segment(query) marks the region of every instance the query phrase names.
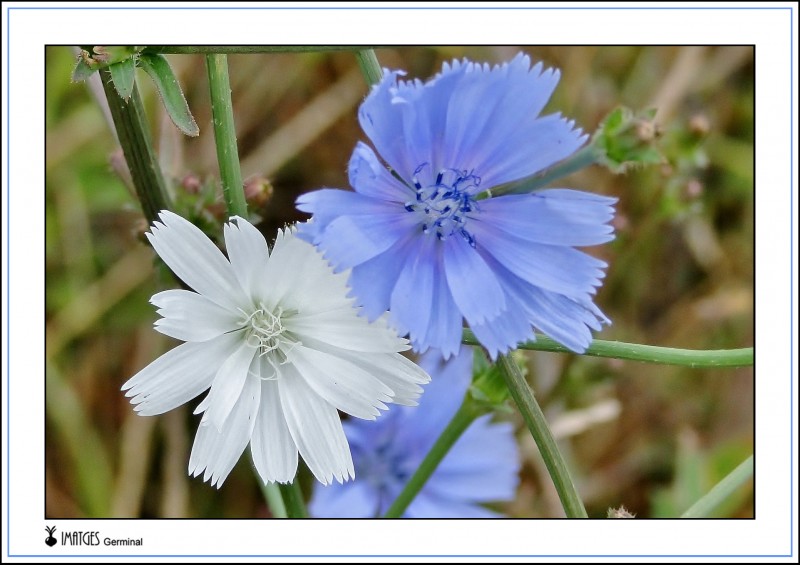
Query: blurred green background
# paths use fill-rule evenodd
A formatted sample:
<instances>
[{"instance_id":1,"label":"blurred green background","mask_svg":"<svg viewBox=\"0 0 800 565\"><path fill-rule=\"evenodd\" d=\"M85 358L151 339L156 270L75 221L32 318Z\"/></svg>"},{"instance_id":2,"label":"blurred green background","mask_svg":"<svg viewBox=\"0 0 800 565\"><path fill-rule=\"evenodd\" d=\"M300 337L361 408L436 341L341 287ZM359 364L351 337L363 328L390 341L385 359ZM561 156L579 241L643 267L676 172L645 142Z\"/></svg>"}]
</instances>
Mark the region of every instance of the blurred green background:
<instances>
[{"instance_id":1,"label":"blurred green background","mask_svg":"<svg viewBox=\"0 0 800 565\"><path fill-rule=\"evenodd\" d=\"M119 389L124 381L176 343L151 329L157 314L147 301L154 292L177 284L155 262L141 235L147 226L126 177L120 150L102 108L102 90L69 82L77 53L69 47L47 48L46 153L46 516L50 518L93 517L269 517L247 452L220 490L187 475L188 457L199 417L190 415L196 401L161 417L137 417ZM735 348L753 345L753 208L754 64L752 47L615 47L469 47L377 49L382 66L407 69L409 77L428 78L452 57L502 63L521 50L561 71L561 81L545 112L561 111L589 133L619 104L636 110L657 107L658 141L666 162L616 175L595 165L559 181L557 185L619 197L616 241L590 252L610 262L607 278L596 300L613 322L598 338L695 349ZM754 450L753 368L700 370L550 353L529 353L529 378L560 442L590 516L604 517L609 507L624 506L638 517L677 517ZM368 89L350 52L303 54L232 55L228 58L239 147L251 211L268 237L287 222L305 218L292 207L296 195L320 187L347 188L346 165L356 141L364 139L355 112ZM183 137L166 118L149 78L139 70L138 78L160 159L178 209L215 233L223 219L204 60L200 55L169 55L201 132L198 138ZM563 513L532 439L513 413L524 462L517 500L496 507L511 517L562 517ZM752 517L754 497L750 483L717 510L719 517ZM308 496L313 485L304 473L302 485Z\"/></svg>"}]
</instances>

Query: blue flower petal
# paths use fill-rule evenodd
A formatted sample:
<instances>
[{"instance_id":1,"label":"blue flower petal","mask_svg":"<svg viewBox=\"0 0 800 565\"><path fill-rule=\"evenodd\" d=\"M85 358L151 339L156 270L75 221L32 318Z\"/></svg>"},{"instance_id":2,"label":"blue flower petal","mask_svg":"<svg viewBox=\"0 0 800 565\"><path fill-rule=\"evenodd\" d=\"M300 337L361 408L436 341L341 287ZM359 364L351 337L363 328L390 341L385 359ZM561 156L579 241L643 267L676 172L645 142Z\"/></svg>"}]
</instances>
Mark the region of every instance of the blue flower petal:
<instances>
[{"instance_id":1,"label":"blue flower petal","mask_svg":"<svg viewBox=\"0 0 800 565\"><path fill-rule=\"evenodd\" d=\"M580 129L575 129L574 122L563 119L558 113L533 120L529 125L506 132L504 137L499 137L494 144L487 140L481 155L481 161L475 165L475 171L483 180L482 186L489 188L530 176L568 157L584 144L588 138Z\"/></svg>"},{"instance_id":2,"label":"blue flower petal","mask_svg":"<svg viewBox=\"0 0 800 565\"><path fill-rule=\"evenodd\" d=\"M476 238L481 248L486 250L502 265L517 276L537 287L577 298L586 296L595 292L595 287L599 287L605 274L602 269L606 267L605 263L585 253L568 246L538 244L526 241L515 235L505 233L493 224L483 223L475 228Z\"/></svg>"},{"instance_id":3,"label":"blue flower petal","mask_svg":"<svg viewBox=\"0 0 800 565\"><path fill-rule=\"evenodd\" d=\"M451 291L455 302L468 322L472 324L478 324L497 316L506 306L503 290L493 273L476 249L472 248L468 242L457 234L442 243L444 264L448 285Z\"/></svg>"},{"instance_id":4,"label":"blue flower petal","mask_svg":"<svg viewBox=\"0 0 800 565\"><path fill-rule=\"evenodd\" d=\"M567 246L588 246L604 243L613 239L613 227L607 224L613 218L614 210L612 206L616 199L598 196L588 193L565 189L550 189L523 195L513 195L490 198L480 202L482 216L496 228L525 240L538 243Z\"/></svg>"},{"instance_id":5,"label":"blue flower petal","mask_svg":"<svg viewBox=\"0 0 800 565\"><path fill-rule=\"evenodd\" d=\"M431 237L422 237L413 241L412 248L407 255L407 260L400 273L391 295L390 302L390 313L391 319L401 334L410 333L412 341L418 341L425 342L433 305L434 280L433 273L438 268L436 255L434 251L435 239Z\"/></svg>"},{"instance_id":6,"label":"blue flower petal","mask_svg":"<svg viewBox=\"0 0 800 565\"><path fill-rule=\"evenodd\" d=\"M399 83L393 100L396 110L402 114L403 136L406 145L405 152L409 159L409 164L415 164L415 168L426 162L435 171L460 165L446 160L442 154L447 148L441 141L446 129L447 109L452 93L458 89L463 73L471 64L462 65L455 60L450 72L443 72L425 85L419 81ZM413 169L404 173L413 175ZM410 176L405 176L406 180L410 180Z\"/></svg>"},{"instance_id":7,"label":"blue flower petal","mask_svg":"<svg viewBox=\"0 0 800 565\"><path fill-rule=\"evenodd\" d=\"M375 257L354 267L351 272L349 283L352 288L358 305L362 306L362 313L372 322L390 308L392 292L403 268L408 261L411 247L409 238L405 238Z\"/></svg>"},{"instance_id":8,"label":"blue flower petal","mask_svg":"<svg viewBox=\"0 0 800 565\"><path fill-rule=\"evenodd\" d=\"M403 517L410 518L471 518L482 519L503 517L497 513L472 503L438 496L427 492L419 495L414 499L407 509Z\"/></svg>"},{"instance_id":9,"label":"blue flower petal","mask_svg":"<svg viewBox=\"0 0 800 565\"><path fill-rule=\"evenodd\" d=\"M325 258L331 262L337 272L363 263L384 252L391 247L412 229L416 223L409 213L402 212L391 216L386 214L357 216L341 215L331 221L325 229L317 235L314 243L320 247Z\"/></svg>"},{"instance_id":10,"label":"blue flower petal","mask_svg":"<svg viewBox=\"0 0 800 565\"><path fill-rule=\"evenodd\" d=\"M518 451L512 425L507 422L492 424L490 414L477 420L469 429L469 433L462 436L451 449L448 456L441 463L427 485L431 492L442 497L479 502L513 499L518 486L518 475L520 467ZM485 481L487 476L495 477L493 481Z\"/></svg>"},{"instance_id":11,"label":"blue flower petal","mask_svg":"<svg viewBox=\"0 0 800 565\"><path fill-rule=\"evenodd\" d=\"M453 298L444 273L440 268L434 271L434 301L429 330L424 344L412 340L412 345L416 351L423 352L428 349L428 344L439 349L439 353L446 359L459 353L461 346L461 342L463 326L463 317Z\"/></svg>"},{"instance_id":12,"label":"blue flower petal","mask_svg":"<svg viewBox=\"0 0 800 565\"><path fill-rule=\"evenodd\" d=\"M397 205L384 200L345 190L331 189L322 189L301 195L296 201L296 206L299 210L315 215L313 222L325 227L334 219L340 215L371 215L398 214L399 211Z\"/></svg>"},{"instance_id":13,"label":"blue flower petal","mask_svg":"<svg viewBox=\"0 0 800 565\"><path fill-rule=\"evenodd\" d=\"M589 328L599 329L599 322L611 323L589 299L575 299L553 292L542 289L528 283L508 272L504 277L511 307L525 312L525 316L534 327L574 351L582 353L591 342L592 338ZM503 267L495 264L497 271L502 271Z\"/></svg>"},{"instance_id":14,"label":"blue flower petal","mask_svg":"<svg viewBox=\"0 0 800 565\"><path fill-rule=\"evenodd\" d=\"M499 354L504 354L513 349L521 342L533 338L533 331L532 324L524 308L519 305L517 300L507 294L508 307L502 314L486 323L471 325L471 329L481 344L487 351L492 360L496 360Z\"/></svg>"},{"instance_id":15,"label":"blue flower petal","mask_svg":"<svg viewBox=\"0 0 800 565\"><path fill-rule=\"evenodd\" d=\"M415 163L411 157L407 154L404 133L403 117L393 100L395 96L397 76L405 73L401 71L386 71L381 81L372 87L371 91L359 109L359 123L383 159L404 178L410 177L419 163Z\"/></svg>"},{"instance_id":16,"label":"blue flower petal","mask_svg":"<svg viewBox=\"0 0 800 565\"><path fill-rule=\"evenodd\" d=\"M498 184L490 176L486 177L483 170L487 148L508 147L508 137L518 135L533 123L550 97L558 82L559 73L551 68L543 72L541 63L531 68L528 55L519 54L511 62L491 68L487 65L473 64L471 72L464 73L446 108L448 118L444 142L446 157L453 164L462 163L462 167L469 169L474 168L485 178L488 184Z\"/></svg>"},{"instance_id":17,"label":"blue flower petal","mask_svg":"<svg viewBox=\"0 0 800 565\"><path fill-rule=\"evenodd\" d=\"M348 173L350 185L359 193L381 199L390 202L403 203L414 197L414 191L392 176L385 166L379 160L371 148L362 142L358 142L348 165Z\"/></svg>"},{"instance_id":18,"label":"blue flower petal","mask_svg":"<svg viewBox=\"0 0 800 565\"><path fill-rule=\"evenodd\" d=\"M309 513L314 517L321 518L370 518L377 517L378 507L373 493L368 482L356 480L347 482L343 484L335 483L326 486L316 485L313 497L308 506Z\"/></svg>"}]
</instances>

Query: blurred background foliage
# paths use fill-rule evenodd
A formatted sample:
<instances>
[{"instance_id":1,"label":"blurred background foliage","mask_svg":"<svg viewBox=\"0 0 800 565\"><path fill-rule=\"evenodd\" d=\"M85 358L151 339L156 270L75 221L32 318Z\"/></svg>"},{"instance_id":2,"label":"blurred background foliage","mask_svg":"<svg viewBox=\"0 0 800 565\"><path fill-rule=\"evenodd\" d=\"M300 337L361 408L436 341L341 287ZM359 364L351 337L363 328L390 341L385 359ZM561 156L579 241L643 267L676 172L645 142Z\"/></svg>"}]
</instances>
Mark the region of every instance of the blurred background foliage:
<instances>
[{"instance_id":1,"label":"blurred background foliage","mask_svg":"<svg viewBox=\"0 0 800 565\"><path fill-rule=\"evenodd\" d=\"M153 293L176 284L143 241L146 224L133 193L97 87L69 82L77 52L67 46L47 48L46 147L46 516L52 518L93 517L269 517L247 453L219 491L186 474L188 456L199 418L191 415L194 403L157 418L137 417L119 388L125 380L176 343L152 330L156 314L148 300ZM557 185L619 197L616 241L590 252L609 261L608 275L596 301L614 322L599 338L696 349L736 348L753 345L754 64L751 46L469 47L401 47L376 50L382 66L407 69L409 77L428 78L452 57L502 63L521 50L561 71L561 81L545 112L560 111L591 134L614 107L657 108L655 134L666 161L616 175L596 165L558 181ZM753 368L701 370L550 353L529 352L529 378L560 442L590 516L605 518L608 508L624 506L639 518L678 516L754 450ZM232 55L229 59L235 118L250 210L268 238L287 222L305 219L292 205L298 194L321 187L347 188L346 165L356 141L365 139L355 113L367 90L351 52L302 54ZM225 209L220 195L204 59L198 55L169 55L200 129L199 138L184 137L168 121L152 86L140 70L138 80L162 165L178 210L217 237ZM564 515L533 441L515 413L509 416L516 423L524 462L517 500L496 507L511 517L556 517ZM719 517L753 516L753 485L747 485L718 510ZM314 485L302 475L306 495Z\"/></svg>"}]
</instances>

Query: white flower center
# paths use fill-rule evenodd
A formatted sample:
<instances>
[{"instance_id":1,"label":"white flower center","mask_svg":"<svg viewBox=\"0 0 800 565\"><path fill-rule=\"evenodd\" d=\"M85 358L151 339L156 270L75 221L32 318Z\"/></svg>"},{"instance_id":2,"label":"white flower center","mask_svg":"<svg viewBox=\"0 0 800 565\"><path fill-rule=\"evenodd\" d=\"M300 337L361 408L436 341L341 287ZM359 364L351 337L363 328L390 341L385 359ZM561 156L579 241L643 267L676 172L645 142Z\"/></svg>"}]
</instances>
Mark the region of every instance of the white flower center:
<instances>
[{"instance_id":1,"label":"white flower center","mask_svg":"<svg viewBox=\"0 0 800 565\"><path fill-rule=\"evenodd\" d=\"M267 308L260 303L257 308L249 314L240 308L243 317L241 330L245 332L245 342L250 346L259 350L258 355L262 357L266 356L266 360L274 370L272 375L261 374L260 378L267 380L276 379L279 372L277 366L288 362L287 354L294 347L301 343L297 338L285 329L283 322L287 315L292 315L293 311L283 311L282 307L277 307L274 311Z\"/></svg>"},{"instance_id":2,"label":"white flower center","mask_svg":"<svg viewBox=\"0 0 800 565\"><path fill-rule=\"evenodd\" d=\"M416 192L416 200L405 203L405 209L418 215L424 234L435 233L438 239L443 240L454 234L462 236L471 246L475 247L475 238L466 228L469 216L478 211L474 196L481 178L471 172L454 169L443 169L434 178L428 173L429 182L420 180L420 174L425 172L427 164L418 166L412 179Z\"/></svg>"}]
</instances>

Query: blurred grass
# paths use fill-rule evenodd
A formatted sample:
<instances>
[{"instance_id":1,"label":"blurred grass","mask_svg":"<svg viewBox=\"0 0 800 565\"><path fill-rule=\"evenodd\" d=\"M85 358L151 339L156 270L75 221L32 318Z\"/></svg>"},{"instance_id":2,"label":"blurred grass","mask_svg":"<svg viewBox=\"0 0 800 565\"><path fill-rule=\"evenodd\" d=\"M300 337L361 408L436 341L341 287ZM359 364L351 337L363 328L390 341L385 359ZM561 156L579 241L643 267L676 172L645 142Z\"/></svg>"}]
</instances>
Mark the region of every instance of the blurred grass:
<instances>
[{"instance_id":1,"label":"blurred grass","mask_svg":"<svg viewBox=\"0 0 800 565\"><path fill-rule=\"evenodd\" d=\"M175 284L163 269L153 270L152 252L141 243L144 219L120 170L116 141L88 87L68 81L75 56L68 47L47 49L46 319L47 327L46 515L53 518L93 516L156 517L264 517L269 515L246 454L219 492L185 473L197 420L186 408L154 419L136 417L119 389L121 383L175 343L150 330L156 315L148 300L155 291ZM736 348L753 345L753 208L754 62L750 47L522 47L533 59L561 69L561 82L545 112L560 111L591 133L606 114L621 103L635 109L657 106L662 148L669 162L617 176L593 166L558 182L560 186L619 196L616 241L591 252L610 263L607 279L596 300L614 322L598 338L698 349ZM676 517L753 451L753 369L697 370L548 353L529 354L532 384L557 433L591 517L605 517L608 507L624 506L639 517ZM356 107L368 90L350 53L237 55L229 56L234 109L244 176L263 176L275 190L250 203L267 237L286 223L304 218L292 206L297 194L322 187L347 187L346 165L356 141L364 139L356 120ZM199 138L184 138L165 118L146 75L138 79L165 174L182 212L216 234L224 209L219 193L205 69L201 55L170 55L200 130ZM511 58L520 47L470 47L377 49L382 66L407 69L410 77L428 78L453 56L498 62ZM552 517L562 513L530 438L517 419L525 464L517 500L499 509L514 517ZM753 516L752 486L717 510L721 517Z\"/></svg>"}]
</instances>

